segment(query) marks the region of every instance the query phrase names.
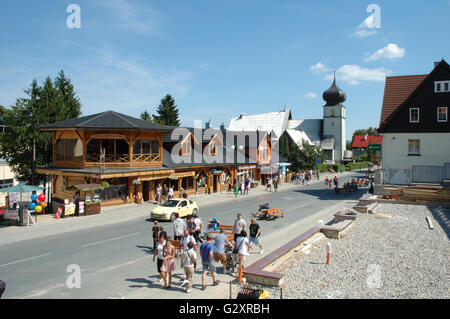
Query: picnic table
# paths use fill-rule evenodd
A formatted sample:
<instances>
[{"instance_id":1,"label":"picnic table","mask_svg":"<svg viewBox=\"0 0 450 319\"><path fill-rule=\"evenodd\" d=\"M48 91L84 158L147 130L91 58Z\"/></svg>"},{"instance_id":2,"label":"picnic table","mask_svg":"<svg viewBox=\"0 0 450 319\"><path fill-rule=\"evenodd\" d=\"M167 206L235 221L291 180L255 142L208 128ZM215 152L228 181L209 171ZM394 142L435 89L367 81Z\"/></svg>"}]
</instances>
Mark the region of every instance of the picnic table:
<instances>
[{"instance_id":1,"label":"picnic table","mask_svg":"<svg viewBox=\"0 0 450 319\"><path fill-rule=\"evenodd\" d=\"M267 208L269 209L260 210L262 211L256 213L252 213L252 216L260 219L273 220L274 220L281 216L282 217L284 218L284 212L279 210L278 208Z\"/></svg>"}]
</instances>

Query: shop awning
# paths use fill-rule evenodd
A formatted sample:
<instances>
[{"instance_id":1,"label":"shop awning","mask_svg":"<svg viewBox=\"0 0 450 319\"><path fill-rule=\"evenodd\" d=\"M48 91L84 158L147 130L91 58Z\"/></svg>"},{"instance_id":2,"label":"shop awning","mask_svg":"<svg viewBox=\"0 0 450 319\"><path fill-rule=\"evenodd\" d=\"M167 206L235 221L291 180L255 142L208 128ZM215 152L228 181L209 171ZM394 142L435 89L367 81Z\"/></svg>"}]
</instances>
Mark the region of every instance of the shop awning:
<instances>
[{"instance_id":1,"label":"shop awning","mask_svg":"<svg viewBox=\"0 0 450 319\"><path fill-rule=\"evenodd\" d=\"M0 192L17 193L23 193L37 191L43 190L46 188L44 187L37 186L22 184L20 184L18 185L6 188L0 189Z\"/></svg>"}]
</instances>

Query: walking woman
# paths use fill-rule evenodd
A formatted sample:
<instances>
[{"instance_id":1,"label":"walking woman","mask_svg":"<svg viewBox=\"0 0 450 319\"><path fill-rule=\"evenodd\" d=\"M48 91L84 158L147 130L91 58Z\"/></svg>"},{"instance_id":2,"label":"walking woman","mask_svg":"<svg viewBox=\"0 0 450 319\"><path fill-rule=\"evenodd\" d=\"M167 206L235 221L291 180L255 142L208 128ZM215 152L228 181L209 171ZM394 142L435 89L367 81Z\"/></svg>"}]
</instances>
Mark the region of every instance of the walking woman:
<instances>
[{"instance_id":1,"label":"walking woman","mask_svg":"<svg viewBox=\"0 0 450 319\"><path fill-rule=\"evenodd\" d=\"M163 253L164 246L166 245L166 241L164 236L160 236L155 250L154 251L153 262L155 262L155 258L157 257L157 270L160 275L160 279L159 282L162 283L163 281L163 275L161 271L161 269L163 262L164 258Z\"/></svg>"},{"instance_id":2,"label":"walking woman","mask_svg":"<svg viewBox=\"0 0 450 319\"><path fill-rule=\"evenodd\" d=\"M245 257L249 255L249 250L252 248L247 237L247 234L245 230L242 230L242 231L238 237L236 238L234 251L236 251L239 257L239 266L243 271L244 267L244 261Z\"/></svg>"},{"instance_id":3,"label":"walking woman","mask_svg":"<svg viewBox=\"0 0 450 319\"><path fill-rule=\"evenodd\" d=\"M174 253L175 249L173 245L172 246L171 241L170 237L169 237L163 249L163 262L161 268L162 277L164 281L164 287L162 288L168 289L172 288L171 287L172 279L172 273L175 269L176 267L174 259ZM168 286L167 283L167 278L168 280Z\"/></svg>"}]
</instances>

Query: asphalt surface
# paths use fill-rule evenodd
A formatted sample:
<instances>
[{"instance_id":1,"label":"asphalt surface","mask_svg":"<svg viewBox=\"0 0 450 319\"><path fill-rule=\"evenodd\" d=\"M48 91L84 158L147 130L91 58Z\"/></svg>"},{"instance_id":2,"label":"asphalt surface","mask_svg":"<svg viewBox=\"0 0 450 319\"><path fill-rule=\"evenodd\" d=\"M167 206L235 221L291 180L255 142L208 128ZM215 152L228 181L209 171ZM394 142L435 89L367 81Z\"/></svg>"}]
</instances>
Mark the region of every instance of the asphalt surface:
<instances>
[{"instance_id":1,"label":"asphalt surface","mask_svg":"<svg viewBox=\"0 0 450 319\"><path fill-rule=\"evenodd\" d=\"M112 225L71 232L0 246L0 277L7 285L3 298L119 298L144 285L159 287L155 282L158 277L156 263L152 262L152 239L151 228L153 224L150 218L140 218ZM217 217L224 224L232 225L237 213L241 213L249 225L250 213L256 211L259 203L269 203L271 207L277 207L285 212L284 218L280 218L276 221L260 221L263 241L265 234L276 232L282 233L282 229L343 200L356 199L368 190L362 189L355 193L334 194L333 190L326 190L322 182L311 186L299 185L293 188L276 192L268 192L258 197L240 198L239 202L232 199L226 202L200 207L199 213L205 225L208 218ZM69 288L66 282L73 273L68 271L68 265L79 265L81 272L81 288ZM173 236L172 226L171 222L160 222L168 232L169 236ZM340 179L340 185L350 178L363 175L356 172L352 175Z\"/></svg>"}]
</instances>

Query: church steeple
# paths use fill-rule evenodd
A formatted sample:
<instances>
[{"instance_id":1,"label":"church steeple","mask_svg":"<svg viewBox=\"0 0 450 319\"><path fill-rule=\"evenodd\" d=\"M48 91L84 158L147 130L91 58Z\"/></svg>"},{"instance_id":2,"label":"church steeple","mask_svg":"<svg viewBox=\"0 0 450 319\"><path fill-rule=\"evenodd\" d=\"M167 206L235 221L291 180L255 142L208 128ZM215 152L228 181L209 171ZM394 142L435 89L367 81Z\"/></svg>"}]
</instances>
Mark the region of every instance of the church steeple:
<instances>
[{"instance_id":1,"label":"church steeple","mask_svg":"<svg viewBox=\"0 0 450 319\"><path fill-rule=\"evenodd\" d=\"M331 106L336 105L345 101L346 99L346 95L344 91L339 88L336 84L336 80L335 73L334 71L334 79L332 84L330 88L326 90L323 94L323 98L326 103L326 106Z\"/></svg>"}]
</instances>

